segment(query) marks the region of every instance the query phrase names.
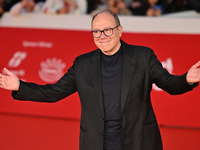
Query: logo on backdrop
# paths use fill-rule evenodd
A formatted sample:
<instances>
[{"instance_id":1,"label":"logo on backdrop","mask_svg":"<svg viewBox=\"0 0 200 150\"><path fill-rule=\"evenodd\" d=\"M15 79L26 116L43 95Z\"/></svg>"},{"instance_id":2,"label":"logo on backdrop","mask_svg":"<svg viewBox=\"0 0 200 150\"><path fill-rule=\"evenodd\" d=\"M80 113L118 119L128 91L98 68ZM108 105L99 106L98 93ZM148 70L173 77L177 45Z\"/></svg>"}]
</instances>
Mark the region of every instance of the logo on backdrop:
<instances>
[{"instance_id":1,"label":"logo on backdrop","mask_svg":"<svg viewBox=\"0 0 200 150\"><path fill-rule=\"evenodd\" d=\"M173 70L173 65L172 60L173 59L169 58L167 59L166 60L166 61L161 62L163 67L167 70L168 70L168 72L172 74ZM153 85L153 89L156 91L162 91L162 89L161 89L154 84Z\"/></svg>"},{"instance_id":2,"label":"logo on backdrop","mask_svg":"<svg viewBox=\"0 0 200 150\"><path fill-rule=\"evenodd\" d=\"M8 67L12 69L9 70L18 76L24 76L25 74L25 70L23 69L17 70L13 69L19 67L22 62L27 56L27 52L19 51L18 51L14 53L12 57L8 63Z\"/></svg>"},{"instance_id":3,"label":"logo on backdrop","mask_svg":"<svg viewBox=\"0 0 200 150\"><path fill-rule=\"evenodd\" d=\"M15 53L14 54L12 58L11 58L8 64L8 67L14 68L18 67L25 58L26 58L27 54L26 52L19 51Z\"/></svg>"},{"instance_id":4,"label":"logo on backdrop","mask_svg":"<svg viewBox=\"0 0 200 150\"><path fill-rule=\"evenodd\" d=\"M35 47L40 48L52 48L53 47L53 43L52 42L38 41L23 41L22 43L23 47L30 47L37 48Z\"/></svg>"},{"instance_id":5,"label":"logo on backdrop","mask_svg":"<svg viewBox=\"0 0 200 150\"><path fill-rule=\"evenodd\" d=\"M39 73L40 78L44 81L47 82L54 82L61 78L63 76L65 67L66 67L66 63L62 62L62 60L54 57L55 58L47 58L46 61L42 61L40 64L41 68L38 73Z\"/></svg>"}]
</instances>

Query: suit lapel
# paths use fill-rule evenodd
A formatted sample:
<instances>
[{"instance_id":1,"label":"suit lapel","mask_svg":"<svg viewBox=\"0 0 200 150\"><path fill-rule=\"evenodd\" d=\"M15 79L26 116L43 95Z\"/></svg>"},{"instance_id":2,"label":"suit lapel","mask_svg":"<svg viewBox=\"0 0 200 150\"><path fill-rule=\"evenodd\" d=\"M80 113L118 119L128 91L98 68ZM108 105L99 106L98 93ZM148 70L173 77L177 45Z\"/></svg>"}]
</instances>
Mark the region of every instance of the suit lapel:
<instances>
[{"instance_id":1,"label":"suit lapel","mask_svg":"<svg viewBox=\"0 0 200 150\"><path fill-rule=\"evenodd\" d=\"M101 65L100 54L100 50L97 50L93 56L92 56L91 60L91 64L89 68L89 72L92 82L94 88L97 95L97 100L99 104L101 110L104 114L103 100L102 95L101 77Z\"/></svg>"},{"instance_id":2,"label":"suit lapel","mask_svg":"<svg viewBox=\"0 0 200 150\"><path fill-rule=\"evenodd\" d=\"M136 64L135 60L132 58L133 56L132 50L130 50L129 46L125 43L122 41L123 55L123 67L122 80L122 84L121 101L121 112L123 112L124 104L125 106L127 96L130 91L129 91L132 81L135 68L135 64Z\"/></svg>"}]
</instances>

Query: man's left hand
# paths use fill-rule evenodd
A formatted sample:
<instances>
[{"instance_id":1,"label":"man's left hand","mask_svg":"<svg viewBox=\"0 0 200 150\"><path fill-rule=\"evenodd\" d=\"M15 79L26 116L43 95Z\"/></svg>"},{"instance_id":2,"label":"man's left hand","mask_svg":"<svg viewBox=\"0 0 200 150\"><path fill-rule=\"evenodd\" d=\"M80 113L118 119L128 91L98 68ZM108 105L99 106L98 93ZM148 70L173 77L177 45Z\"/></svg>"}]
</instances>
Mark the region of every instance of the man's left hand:
<instances>
[{"instance_id":1,"label":"man's left hand","mask_svg":"<svg viewBox=\"0 0 200 150\"><path fill-rule=\"evenodd\" d=\"M191 67L188 72L186 78L187 82L191 84L191 83L195 83L200 81L200 61L198 62Z\"/></svg>"}]
</instances>

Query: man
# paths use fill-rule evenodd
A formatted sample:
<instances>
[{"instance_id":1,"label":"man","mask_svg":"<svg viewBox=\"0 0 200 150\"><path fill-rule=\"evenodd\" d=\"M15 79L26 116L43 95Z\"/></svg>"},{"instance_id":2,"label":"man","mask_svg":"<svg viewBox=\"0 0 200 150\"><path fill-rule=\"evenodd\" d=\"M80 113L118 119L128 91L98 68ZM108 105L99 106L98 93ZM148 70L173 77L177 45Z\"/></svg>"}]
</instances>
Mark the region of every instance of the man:
<instances>
[{"instance_id":1,"label":"man","mask_svg":"<svg viewBox=\"0 0 200 150\"><path fill-rule=\"evenodd\" d=\"M97 45L98 49L80 56L76 58L73 65L63 77L56 84L38 85L33 83L29 83L21 81L12 73L4 68L6 75L0 74L0 87L5 89L12 90L12 94L15 99L49 102L55 102L77 91L80 97L81 105L80 140L80 150L162 150L162 143L158 125L156 119L151 103L150 94L152 87L152 83L156 83L158 87L163 89L170 94L180 94L191 90L198 85L200 78L200 61L190 68L188 72L181 76L171 75L164 69L151 49L141 46L135 46L127 44L120 39L122 32L122 27L116 14L106 10L95 15L92 20L92 32L95 44Z\"/></svg>"}]
</instances>

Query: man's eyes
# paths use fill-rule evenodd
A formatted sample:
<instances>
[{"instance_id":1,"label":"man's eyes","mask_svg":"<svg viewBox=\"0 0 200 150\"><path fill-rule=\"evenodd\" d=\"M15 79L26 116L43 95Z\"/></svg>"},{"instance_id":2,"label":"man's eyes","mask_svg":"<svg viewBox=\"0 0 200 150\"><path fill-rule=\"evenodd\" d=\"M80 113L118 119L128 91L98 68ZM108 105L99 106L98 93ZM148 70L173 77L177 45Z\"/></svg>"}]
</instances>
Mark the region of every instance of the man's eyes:
<instances>
[{"instance_id":1,"label":"man's eyes","mask_svg":"<svg viewBox=\"0 0 200 150\"><path fill-rule=\"evenodd\" d=\"M111 28L107 28L109 29L99 30L95 30L92 32L97 33L98 33L102 31L105 31L106 32L111 30Z\"/></svg>"},{"instance_id":2,"label":"man's eyes","mask_svg":"<svg viewBox=\"0 0 200 150\"><path fill-rule=\"evenodd\" d=\"M97 33L102 32L99 30L96 30L92 32Z\"/></svg>"},{"instance_id":3,"label":"man's eyes","mask_svg":"<svg viewBox=\"0 0 200 150\"><path fill-rule=\"evenodd\" d=\"M108 29L104 29L104 31L110 31L112 29L110 28Z\"/></svg>"}]
</instances>

